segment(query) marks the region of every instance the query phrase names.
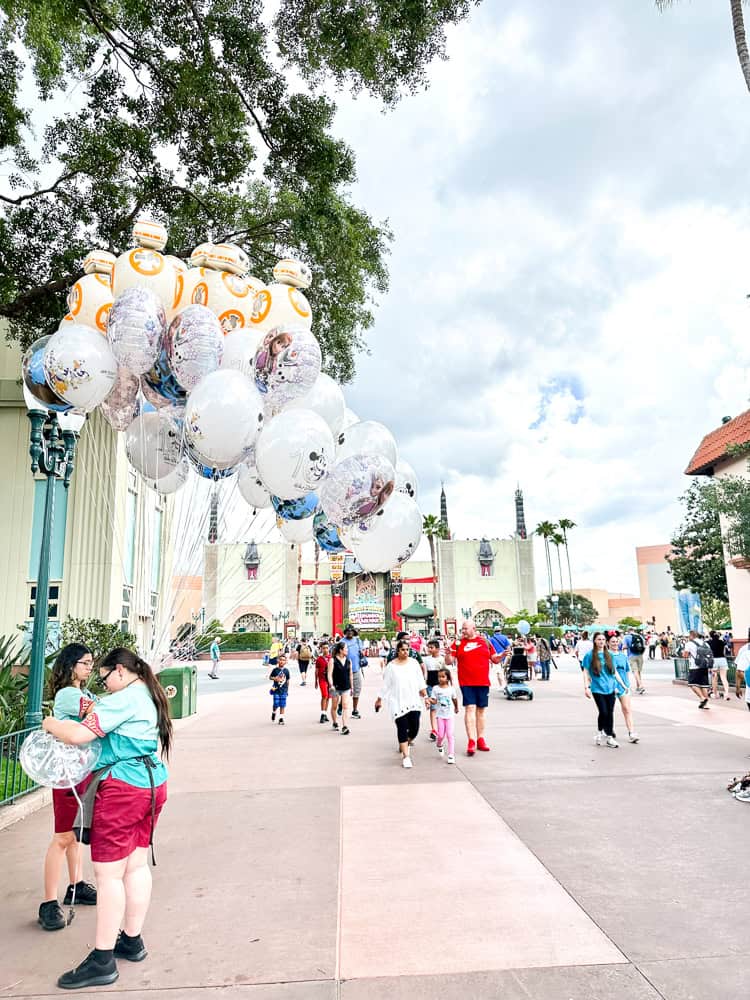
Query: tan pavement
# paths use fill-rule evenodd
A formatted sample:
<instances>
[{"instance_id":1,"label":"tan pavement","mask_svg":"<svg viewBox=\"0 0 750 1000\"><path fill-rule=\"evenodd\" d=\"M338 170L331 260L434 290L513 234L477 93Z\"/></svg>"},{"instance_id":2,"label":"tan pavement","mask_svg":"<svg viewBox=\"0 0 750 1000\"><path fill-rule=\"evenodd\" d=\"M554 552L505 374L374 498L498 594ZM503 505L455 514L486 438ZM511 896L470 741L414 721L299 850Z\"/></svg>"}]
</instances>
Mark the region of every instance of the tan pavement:
<instances>
[{"instance_id":1,"label":"tan pavement","mask_svg":"<svg viewBox=\"0 0 750 1000\"><path fill-rule=\"evenodd\" d=\"M728 778L749 768L750 714L740 702L699 713L690 693L659 680L634 705L642 743L613 750L593 747L594 709L581 695L580 678L572 667L535 686L535 701L508 703L493 689L488 731L492 752L468 759L459 715L456 766L437 755L423 723L411 772L400 768L393 723L371 709L380 681L375 663L368 670L360 720L346 738L319 724L316 691L292 681L285 727L271 723L268 685L201 696L199 716L179 724L167 805L157 832L154 900L144 935L150 955L140 966L121 963L118 983L80 996L116 993L124 998L286 1000L457 998L532 1000L731 1000L747 996L744 958L750 909L744 872L736 870L737 845L745 840L750 810L724 791ZM63 995L53 985L58 974L78 962L92 946L94 912L82 906L66 931L45 934L36 925L42 862L52 822L47 807L0 833L5 886L0 921L0 998Z\"/></svg>"}]
</instances>

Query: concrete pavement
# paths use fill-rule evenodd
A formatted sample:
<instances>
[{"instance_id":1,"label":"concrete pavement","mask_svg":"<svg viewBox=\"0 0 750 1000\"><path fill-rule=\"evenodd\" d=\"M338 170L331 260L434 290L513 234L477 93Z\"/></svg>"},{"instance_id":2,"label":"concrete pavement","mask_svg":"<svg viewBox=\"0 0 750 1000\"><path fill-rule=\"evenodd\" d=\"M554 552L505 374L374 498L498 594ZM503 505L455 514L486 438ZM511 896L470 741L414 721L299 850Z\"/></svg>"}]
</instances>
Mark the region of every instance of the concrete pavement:
<instances>
[{"instance_id":1,"label":"concrete pavement","mask_svg":"<svg viewBox=\"0 0 750 1000\"><path fill-rule=\"evenodd\" d=\"M118 983L85 996L111 992L128 999L359 1000L449 998L532 1000L738 1000L748 994L744 957L750 908L743 865L750 809L725 792L728 779L750 769L750 715L740 701L699 712L692 694L665 679L647 680L648 694L633 700L642 743L613 749L593 747L594 707L583 698L577 668L568 663L546 684L537 681L535 701L508 703L493 690L487 735L493 752L467 759L459 716L457 765L448 766L421 732L411 772L400 769L393 724L371 710L380 675L375 664L368 669L360 721L353 720L351 737L342 737L318 722L316 692L293 677L285 728L271 723L266 683L234 690L237 669L211 689L201 685L200 715L179 725L168 800L157 834L153 906L144 934L150 955L140 966L121 963ZM34 923L52 814L46 809L0 833L5 905L0 912L0 998L57 995L55 976L81 959L92 945L94 913L82 907L68 930L46 935Z\"/></svg>"}]
</instances>

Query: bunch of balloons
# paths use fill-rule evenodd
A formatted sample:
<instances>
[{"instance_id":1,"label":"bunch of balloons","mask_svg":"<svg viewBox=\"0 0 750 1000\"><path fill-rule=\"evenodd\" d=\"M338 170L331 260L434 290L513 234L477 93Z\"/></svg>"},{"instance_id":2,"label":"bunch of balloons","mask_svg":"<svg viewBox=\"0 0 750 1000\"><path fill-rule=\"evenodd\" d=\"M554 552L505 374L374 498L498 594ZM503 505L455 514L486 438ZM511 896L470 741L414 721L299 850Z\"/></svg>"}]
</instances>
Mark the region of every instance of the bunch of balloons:
<instances>
[{"instance_id":1,"label":"bunch of balloons","mask_svg":"<svg viewBox=\"0 0 750 1000\"><path fill-rule=\"evenodd\" d=\"M68 312L56 333L33 343L22 360L25 389L45 408L90 414L96 407L115 430L124 433L127 459L161 494L175 493L188 479L191 467L201 476L215 480L237 474L240 494L252 508L274 507L281 535L292 544L312 540L327 553L351 550L365 571L387 571L412 556L423 529L414 470L399 458L396 442L384 424L360 420L346 408L341 388L321 370L322 353L313 331L313 312L304 292L313 282L309 266L294 259L279 260L268 285L249 274L249 259L237 245L204 243L195 248L188 262L163 253L168 233L162 224L140 217L133 228L134 247L117 257L105 251L93 250L84 260L84 276L69 290Z\"/></svg>"}]
</instances>

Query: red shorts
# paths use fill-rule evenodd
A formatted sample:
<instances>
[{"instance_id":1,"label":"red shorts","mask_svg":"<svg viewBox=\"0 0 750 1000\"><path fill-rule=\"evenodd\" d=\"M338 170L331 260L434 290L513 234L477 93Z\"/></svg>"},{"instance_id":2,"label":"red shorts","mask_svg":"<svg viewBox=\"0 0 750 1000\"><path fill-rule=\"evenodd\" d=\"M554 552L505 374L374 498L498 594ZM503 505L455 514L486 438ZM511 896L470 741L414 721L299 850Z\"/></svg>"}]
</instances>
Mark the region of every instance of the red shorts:
<instances>
[{"instance_id":1,"label":"red shorts","mask_svg":"<svg viewBox=\"0 0 750 1000\"><path fill-rule=\"evenodd\" d=\"M71 789L53 789L54 833L65 833L73 830L78 804ZM91 780L91 775L76 786L79 797L83 795Z\"/></svg>"},{"instance_id":2,"label":"red shorts","mask_svg":"<svg viewBox=\"0 0 750 1000\"><path fill-rule=\"evenodd\" d=\"M115 778L107 777L99 786L96 796L90 840L92 862L111 862L127 858L136 847L149 847L151 828L151 789L135 787ZM167 797L167 783L155 787L155 824Z\"/></svg>"},{"instance_id":3,"label":"red shorts","mask_svg":"<svg viewBox=\"0 0 750 1000\"><path fill-rule=\"evenodd\" d=\"M325 700L329 698L329 688L327 679L319 678L318 681L319 687L321 694L321 698Z\"/></svg>"}]
</instances>

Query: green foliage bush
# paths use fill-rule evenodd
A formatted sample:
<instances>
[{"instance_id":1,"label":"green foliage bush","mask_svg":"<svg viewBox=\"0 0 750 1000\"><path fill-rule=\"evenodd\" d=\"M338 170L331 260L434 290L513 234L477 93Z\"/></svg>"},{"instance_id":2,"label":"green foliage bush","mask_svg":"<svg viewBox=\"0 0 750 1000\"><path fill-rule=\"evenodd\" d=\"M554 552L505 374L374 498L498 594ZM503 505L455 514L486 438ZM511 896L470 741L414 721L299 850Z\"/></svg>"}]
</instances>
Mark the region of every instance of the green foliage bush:
<instances>
[{"instance_id":1,"label":"green foliage bush","mask_svg":"<svg viewBox=\"0 0 750 1000\"><path fill-rule=\"evenodd\" d=\"M235 633L219 632L218 636L221 640L220 652L255 651L265 651L269 649L272 641L271 632L253 632ZM208 652L215 635L202 634L196 642L196 648L198 652Z\"/></svg>"},{"instance_id":2,"label":"green foliage bush","mask_svg":"<svg viewBox=\"0 0 750 1000\"><path fill-rule=\"evenodd\" d=\"M61 647L73 642L83 643L91 649L95 661L113 649L119 647L123 647L137 652L137 639L131 632L123 632L118 623L107 624L97 619L85 619L68 616L60 626L60 643Z\"/></svg>"}]
</instances>

